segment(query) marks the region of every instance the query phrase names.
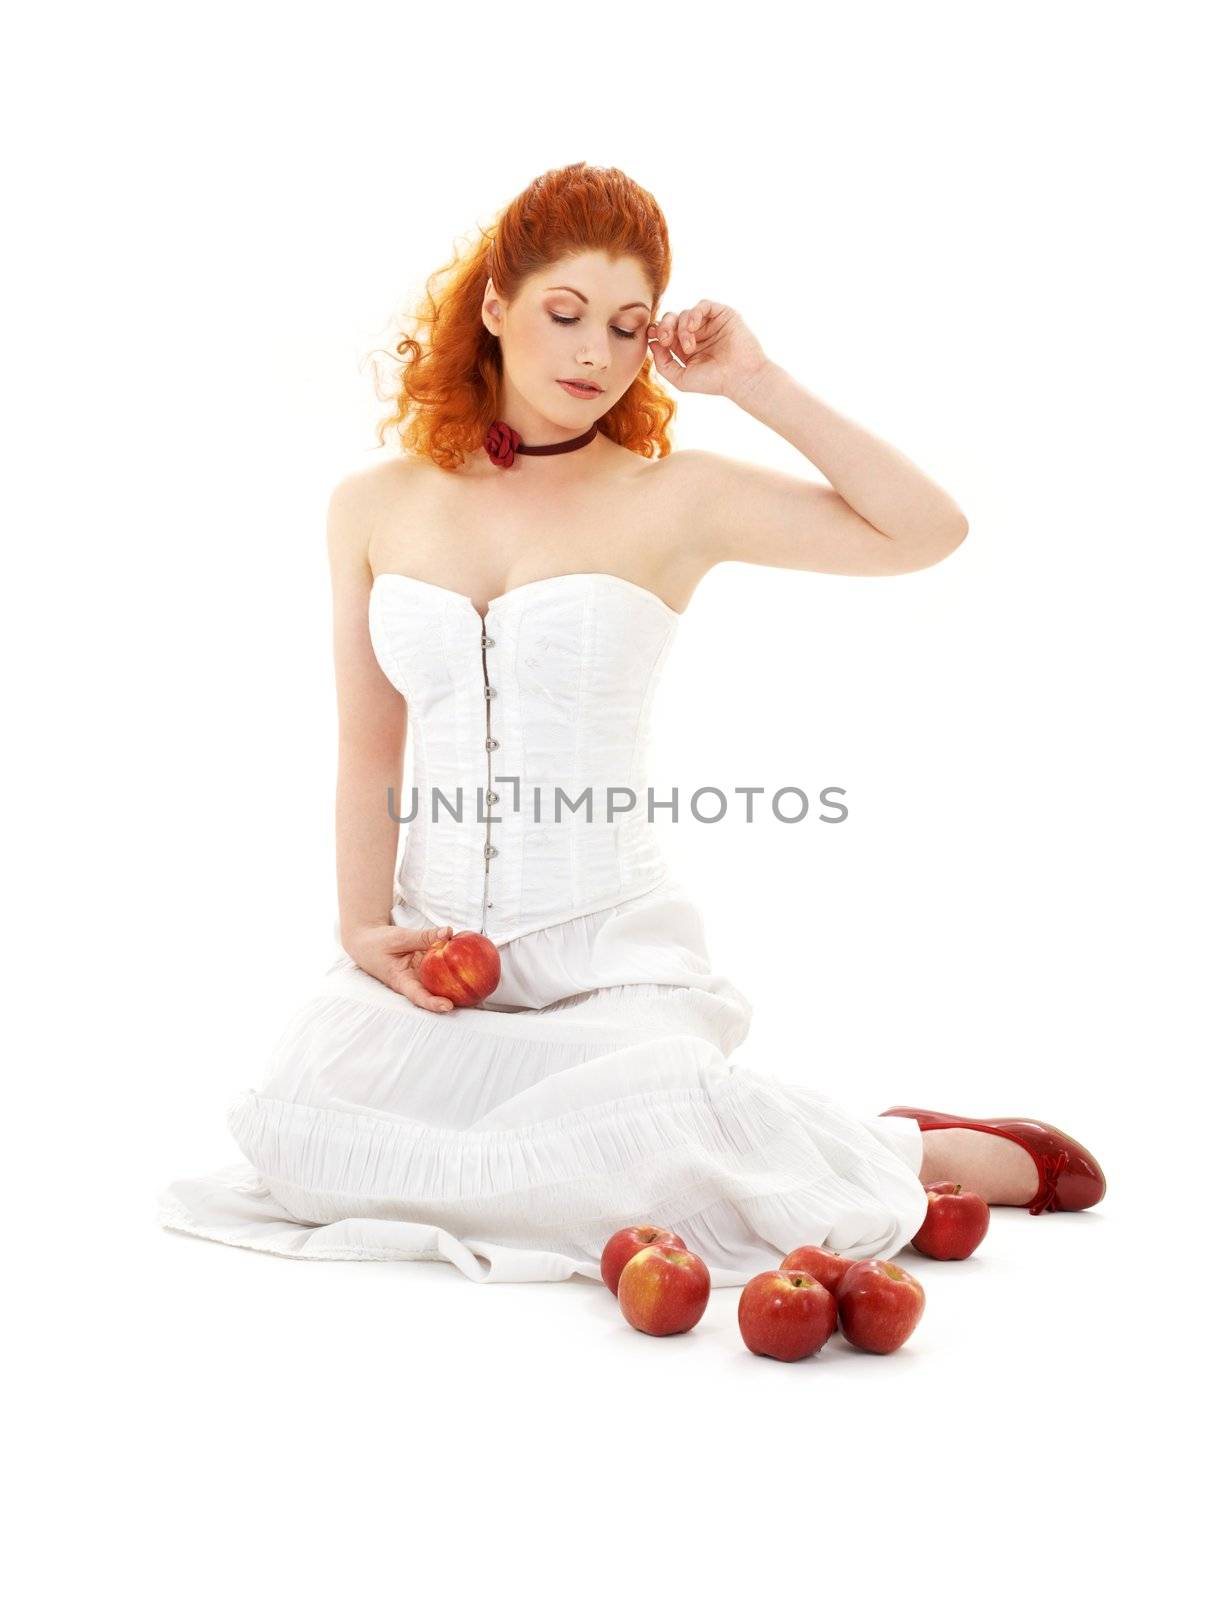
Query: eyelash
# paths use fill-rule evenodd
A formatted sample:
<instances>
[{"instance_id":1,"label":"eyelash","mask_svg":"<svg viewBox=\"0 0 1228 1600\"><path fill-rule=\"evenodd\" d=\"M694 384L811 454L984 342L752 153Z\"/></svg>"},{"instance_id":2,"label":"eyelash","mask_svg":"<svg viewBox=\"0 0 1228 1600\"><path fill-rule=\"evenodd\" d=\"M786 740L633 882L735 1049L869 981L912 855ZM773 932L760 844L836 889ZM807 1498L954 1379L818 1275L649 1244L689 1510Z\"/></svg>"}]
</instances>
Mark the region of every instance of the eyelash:
<instances>
[{"instance_id":1,"label":"eyelash","mask_svg":"<svg viewBox=\"0 0 1228 1600\"><path fill-rule=\"evenodd\" d=\"M574 317L570 318L559 316L553 313L548 313L556 324L571 325L580 319ZM623 339L635 339L638 335L638 331L629 331L616 327L612 330Z\"/></svg>"}]
</instances>

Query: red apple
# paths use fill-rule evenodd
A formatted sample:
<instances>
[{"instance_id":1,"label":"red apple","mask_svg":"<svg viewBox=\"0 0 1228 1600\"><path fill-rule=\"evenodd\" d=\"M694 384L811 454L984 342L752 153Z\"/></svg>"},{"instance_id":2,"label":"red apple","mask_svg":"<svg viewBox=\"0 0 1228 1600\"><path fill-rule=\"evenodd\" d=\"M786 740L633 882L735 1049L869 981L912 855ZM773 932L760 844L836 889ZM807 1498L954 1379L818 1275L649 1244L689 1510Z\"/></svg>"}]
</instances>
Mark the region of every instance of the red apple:
<instances>
[{"instance_id":1,"label":"red apple","mask_svg":"<svg viewBox=\"0 0 1228 1600\"><path fill-rule=\"evenodd\" d=\"M640 1250L627 1261L619 1279L617 1296L620 1309L628 1322L639 1331L654 1335L668 1335L688 1331L699 1321L707 1305L710 1292L710 1273L703 1260L688 1250L651 1245Z\"/></svg>"},{"instance_id":2,"label":"red apple","mask_svg":"<svg viewBox=\"0 0 1228 1600\"><path fill-rule=\"evenodd\" d=\"M893 1352L907 1340L920 1320L925 1304L924 1289L916 1278L890 1261L872 1258L858 1261L845 1273L836 1292L840 1329L849 1343L862 1350L882 1354Z\"/></svg>"},{"instance_id":3,"label":"red apple","mask_svg":"<svg viewBox=\"0 0 1228 1600\"><path fill-rule=\"evenodd\" d=\"M619 1279L627 1261L642 1249L655 1243L666 1249L686 1250L685 1242L677 1235L654 1224L643 1224L624 1228L610 1236L604 1247L601 1258L601 1277L611 1292L617 1296Z\"/></svg>"},{"instance_id":4,"label":"red apple","mask_svg":"<svg viewBox=\"0 0 1228 1600\"><path fill-rule=\"evenodd\" d=\"M946 1180L927 1183L923 1186L927 1191L937 1194L949 1194L957 1191L961 1186L953 1180Z\"/></svg>"},{"instance_id":5,"label":"red apple","mask_svg":"<svg viewBox=\"0 0 1228 1600\"><path fill-rule=\"evenodd\" d=\"M497 947L481 933L462 931L431 944L422 956L416 975L431 994L447 997L456 1006L474 1006L496 990L500 980L501 960Z\"/></svg>"},{"instance_id":6,"label":"red apple","mask_svg":"<svg viewBox=\"0 0 1228 1600\"><path fill-rule=\"evenodd\" d=\"M794 1271L809 1273L834 1295L843 1276L856 1258L851 1258L815 1245L801 1245L792 1250L782 1261L778 1270L783 1273Z\"/></svg>"},{"instance_id":7,"label":"red apple","mask_svg":"<svg viewBox=\"0 0 1228 1600\"><path fill-rule=\"evenodd\" d=\"M838 1324L837 1298L816 1278L804 1271L781 1269L764 1271L746 1282L738 1303L738 1324L745 1344L752 1353L791 1362L814 1354L826 1343Z\"/></svg>"},{"instance_id":8,"label":"red apple","mask_svg":"<svg viewBox=\"0 0 1228 1600\"><path fill-rule=\"evenodd\" d=\"M990 1221L989 1206L982 1197L956 1183L945 1183L936 1188L927 1185L928 1197L927 1214L920 1228L911 1241L913 1249L930 1258L941 1260L962 1260L970 1256L986 1236Z\"/></svg>"}]
</instances>

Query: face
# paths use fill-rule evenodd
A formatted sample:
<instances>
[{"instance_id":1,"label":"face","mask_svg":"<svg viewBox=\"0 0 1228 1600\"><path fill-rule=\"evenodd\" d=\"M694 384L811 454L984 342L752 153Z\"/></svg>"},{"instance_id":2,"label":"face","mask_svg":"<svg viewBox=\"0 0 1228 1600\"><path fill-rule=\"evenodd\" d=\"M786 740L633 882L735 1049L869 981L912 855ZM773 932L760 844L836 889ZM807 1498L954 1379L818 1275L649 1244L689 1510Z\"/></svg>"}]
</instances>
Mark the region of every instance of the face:
<instances>
[{"instance_id":1,"label":"face","mask_svg":"<svg viewBox=\"0 0 1228 1600\"><path fill-rule=\"evenodd\" d=\"M481 314L488 330L500 339L503 368L499 416L531 443L550 443L577 435L610 409L635 380L648 352L647 331L652 315L652 291L641 263L631 256L612 259L603 252L590 252L561 260L528 279L511 303L501 301L489 280ZM576 380L598 386L592 393L566 389L559 380Z\"/></svg>"}]
</instances>

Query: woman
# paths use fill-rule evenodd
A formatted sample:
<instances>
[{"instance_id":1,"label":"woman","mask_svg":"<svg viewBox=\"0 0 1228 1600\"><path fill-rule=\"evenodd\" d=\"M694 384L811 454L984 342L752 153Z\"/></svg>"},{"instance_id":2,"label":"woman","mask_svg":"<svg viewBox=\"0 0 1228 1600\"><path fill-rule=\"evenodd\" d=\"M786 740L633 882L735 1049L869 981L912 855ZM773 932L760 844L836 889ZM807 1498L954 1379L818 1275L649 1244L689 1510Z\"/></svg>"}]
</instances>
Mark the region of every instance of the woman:
<instances>
[{"instance_id":1,"label":"woman","mask_svg":"<svg viewBox=\"0 0 1228 1600\"><path fill-rule=\"evenodd\" d=\"M906 1107L859 1118L820 1093L733 1064L752 1014L747 999L709 964L700 913L659 852L645 786L650 701L681 617L702 574L725 559L847 575L909 572L944 559L967 533L959 507L900 453L823 404L767 356L736 311L712 301L661 313L671 263L665 221L652 198L619 171L576 164L540 177L454 263L438 300L429 292L419 316L429 340L407 339L395 415L401 453L338 484L328 514L340 735L337 828L340 955L278 1042L262 1088L243 1093L227 1118L247 1161L164 1191L160 1218L167 1226L229 1243L309 1258L448 1259L478 1281L597 1277L604 1240L638 1221L668 1226L706 1260L715 1285L742 1283L803 1242L858 1256L892 1256L916 1233L926 1212L926 1182L960 1180L995 1204L1081 1210L1104 1195L1103 1173L1084 1147L1044 1122L970 1119ZM676 407L656 379L680 391L723 395L797 446L832 485L693 450L672 452L665 432ZM500 984L481 1006L453 1008L417 976L427 945L465 927L485 933L501 954ZM396 861L403 763L411 718L415 787L403 857Z\"/></svg>"}]
</instances>

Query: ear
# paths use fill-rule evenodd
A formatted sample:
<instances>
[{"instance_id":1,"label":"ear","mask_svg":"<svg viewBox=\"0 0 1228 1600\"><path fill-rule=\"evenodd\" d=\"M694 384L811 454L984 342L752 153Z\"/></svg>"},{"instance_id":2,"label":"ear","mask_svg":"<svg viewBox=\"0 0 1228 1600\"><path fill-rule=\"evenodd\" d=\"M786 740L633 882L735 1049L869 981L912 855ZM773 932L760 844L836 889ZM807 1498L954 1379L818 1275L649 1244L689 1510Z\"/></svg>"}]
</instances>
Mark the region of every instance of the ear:
<instances>
[{"instance_id":1,"label":"ear","mask_svg":"<svg viewBox=\"0 0 1228 1600\"><path fill-rule=\"evenodd\" d=\"M483 294L482 317L488 331L494 336L498 336L498 325L502 320L502 309L498 302L493 283L493 278L488 276L487 283ZM492 322L497 325L492 327Z\"/></svg>"}]
</instances>

